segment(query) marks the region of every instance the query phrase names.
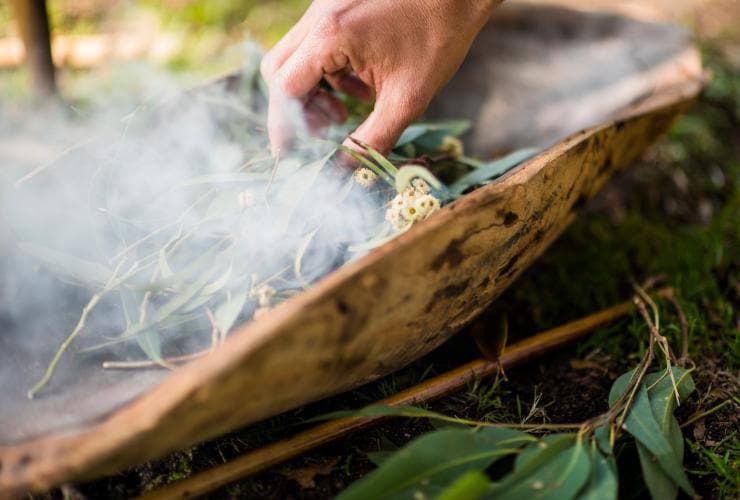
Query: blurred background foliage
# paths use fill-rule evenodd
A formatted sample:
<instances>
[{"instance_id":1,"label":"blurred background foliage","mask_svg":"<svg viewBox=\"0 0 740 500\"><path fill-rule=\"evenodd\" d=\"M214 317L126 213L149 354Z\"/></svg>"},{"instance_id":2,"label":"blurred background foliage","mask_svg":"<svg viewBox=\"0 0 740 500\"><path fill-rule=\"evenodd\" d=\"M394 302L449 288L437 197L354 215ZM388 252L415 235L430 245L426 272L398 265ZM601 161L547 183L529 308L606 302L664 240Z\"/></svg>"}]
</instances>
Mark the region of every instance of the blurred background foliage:
<instances>
[{"instance_id":1,"label":"blurred background foliage","mask_svg":"<svg viewBox=\"0 0 740 500\"><path fill-rule=\"evenodd\" d=\"M104 50L115 53L114 44L121 47L146 40L148 47L167 44L165 57L106 57L97 64L79 66L67 54L62 61L57 60L58 78L62 95L73 101L89 99L110 92L114 87L120 92L137 93L137 79L125 77L134 68L144 65L163 67L184 85L191 85L238 67L243 59L242 43L250 37L265 47L270 47L297 21L311 2L306 0L47 0L54 43L72 41L82 55ZM0 101L23 101L28 95L28 76L24 68L10 62L0 54ZM8 2L2 1L0 5L0 42L16 37L18 31ZM101 42L97 35L109 35L109 40Z\"/></svg>"}]
</instances>

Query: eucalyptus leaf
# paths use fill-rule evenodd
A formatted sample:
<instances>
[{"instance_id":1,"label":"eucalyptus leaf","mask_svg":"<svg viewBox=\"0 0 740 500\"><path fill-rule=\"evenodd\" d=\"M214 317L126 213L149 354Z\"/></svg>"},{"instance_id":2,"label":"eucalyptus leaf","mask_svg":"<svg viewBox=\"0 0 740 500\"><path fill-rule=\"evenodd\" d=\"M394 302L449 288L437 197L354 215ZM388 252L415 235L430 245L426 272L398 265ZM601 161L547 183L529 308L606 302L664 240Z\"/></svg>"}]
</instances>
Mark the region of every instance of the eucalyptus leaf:
<instances>
[{"instance_id":1,"label":"eucalyptus leaf","mask_svg":"<svg viewBox=\"0 0 740 500\"><path fill-rule=\"evenodd\" d=\"M236 293L228 294L226 300L215 308L214 315L222 341L232 328L236 320L246 304L248 295L247 291L242 291Z\"/></svg>"},{"instance_id":2,"label":"eucalyptus leaf","mask_svg":"<svg viewBox=\"0 0 740 500\"><path fill-rule=\"evenodd\" d=\"M656 461L665 473L669 477L688 494L694 495L694 491L688 480L682 465L682 459L667 438L656 419L651 406L650 398L647 387L643 384L637 394L624 424L624 428L628 432L655 457ZM643 469L644 473L649 472Z\"/></svg>"},{"instance_id":3,"label":"eucalyptus leaf","mask_svg":"<svg viewBox=\"0 0 740 500\"><path fill-rule=\"evenodd\" d=\"M664 372L648 374L645 378L645 384L650 387L648 391L651 407L657 422L679 461L683 462L684 446L684 439L678 422L673 414L676 404L673 380L676 381L676 389L682 403L695 389L693 380L686 369L678 367L672 367L673 379ZM646 485L653 499L675 498L678 493L678 484L663 471L655 456L645 446L638 442L637 447L638 455Z\"/></svg>"},{"instance_id":4,"label":"eucalyptus leaf","mask_svg":"<svg viewBox=\"0 0 740 500\"><path fill-rule=\"evenodd\" d=\"M398 171L396 167L383 155L369 145L363 145L363 146L374 161L390 175L395 177Z\"/></svg>"},{"instance_id":5,"label":"eucalyptus leaf","mask_svg":"<svg viewBox=\"0 0 740 500\"><path fill-rule=\"evenodd\" d=\"M137 343L146 356L153 361L157 362L164 365L162 360L161 341L158 331L153 328L148 328L136 334L136 339ZM126 324L130 327L138 322L139 312L141 304L145 298L145 294L123 287L119 291Z\"/></svg>"},{"instance_id":6,"label":"eucalyptus leaf","mask_svg":"<svg viewBox=\"0 0 740 500\"><path fill-rule=\"evenodd\" d=\"M591 474L588 482L577 497L578 500L616 500L618 497L618 481L616 464L614 456L610 454L606 455L600 451L596 441L592 441L590 450L591 470Z\"/></svg>"},{"instance_id":7,"label":"eucalyptus leaf","mask_svg":"<svg viewBox=\"0 0 740 500\"><path fill-rule=\"evenodd\" d=\"M338 497L339 500L370 499L399 499L421 494L426 496L450 485L464 473L472 471L482 471L498 460L518 451L517 443L527 442L521 440L522 433L514 430L498 428L484 428L482 429L449 429L428 433L413 441L385 461L382 466L353 484Z\"/></svg>"},{"instance_id":8,"label":"eucalyptus leaf","mask_svg":"<svg viewBox=\"0 0 740 500\"><path fill-rule=\"evenodd\" d=\"M208 284L201 290L200 294L204 296L210 296L217 293L223 289L229 281L231 277L233 270L233 264L229 263L227 270L217 279L212 283Z\"/></svg>"},{"instance_id":9,"label":"eucalyptus leaf","mask_svg":"<svg viewBox=\"0 0 740 500\"><path fill-rule=\"evenodd\" d=\"M311 243L318 231L318 229L316 229L309 233L303 238L298 247L294 260L293 270L296 277L304 288L308 288L309 284L303 275L302 271L303 263L303 259Z\"/></svg>"},{"instance_id":10,"label":"eucalyptus leaf","mask_svg":"<svg viewBox=\"0 0 740 500\"><path fill-rule=\"evenodd\" d=\"M382 466L387 460L394 456L397 451L383 450L379 451L366 453L366 457L367 457L369 461L378 467Z\"/></svg>"},{"instance_id":11,"label":"eucalyptus leaf","mask_svg":"<svg viewBox=\"0 0 740 500\"><path fill-rule=\"evenodd\" d=\"M146 356L151 360L161 365L165 366L162 357L161 337L156 329L152 327L139 332L136 336L137 343Z\"/></svg>"},{"instance_id":12,"label":"eucalyptus leaf","mask_svg":"<svg viewBox=\"0 0 740 500\"><path fill-rule=\"evenodd\" d=\"M368 159L364 156L353 149L342 145L339 150L349 155L356 160L379 176L382 179L391 186L394 186L394 180L387 172L372 161Z\"/></svg>"},{"instance_id":13,"label":"eucalyptus leaf","mask_svg":"<svg viewBox=\"0 0 740 500\"><path fill-rule=\"evenodd\" d=\"M98 288L102 287L110 278L113 271L106 266L97 262L85 260L78 257L43 246L28 242L22 242L17 244L21 250L39 261L51 271L69 279L78 284Z\"/></svg>"},{"instance_id":14,"label":"eucalyptus leaf","mask_svg":"<svg viewBox=\"0 0 740 500\"><path fill-rule=\"evenodd\" d=\"M458 500L462 499L469 500L475 500L484 496L488 490L490 485L490 480L486 474L480 471L469 471L457 479L449 486L437 495L436 500Z\"/></svg>"},{"instance_id":15,"label":"eucalyptus leaf","mask_svg":"<svg viewBox=\"0 0 740 500\"><path fill-rule=\"evenodd\" d=\"M575 498L590 478L591 462L588 452L582 441L573 434L556 434L542 439L547 444L543 448L540 443L530 444L522 453L528 455L523 459L517 457L514 471L499 482L494 484L486 497L509 500L523 500L540 499L563 500Z\"/></svg>"},{"instance_id":16,"label":"eucalyptus leaf","mask_svg":"<svg viewBox=\"0 0 740 500\"><path fill-rule=\"evenodd\" d=\"M205 274L188 286L163 305L156 309L147 321L131 325L120 335L119 339L124 339L133 337L146 330L155 326L179 310L186 307L190 302L204 287L210 278L210 274Z\"/></svg>"},{"instance_id":17,"label":"eucalyptus leaf","mask_svg":"<svg viewBox=\"0 0 740 500\"><path fill-rule=\"evenodd\" d=\"M419 142L421 146L429 149L436 150L444 136L459 136L466 132L471 126L470 120L450 120L443 122L423 122L415 123L406 128L397 142L395 148L398 148L407 144L415 142ZM424 136L428 136L426 141L422 140Z\"/></svg>"},{"instance_id":18,"label":"eucalyptus leaf","mask_svg":"<svg viewBox=\"0 0 740 500\"><path fill-rule=\"evenodd\" d=\"M467 190L471 188L488 182L502 175L521 163L535 155L539 151L536 149L528 148L516 151L502 158L489 162L470 172L454 182L449 187L450 195L454 198L458 198Z\"/></svg>"}]
</instances>

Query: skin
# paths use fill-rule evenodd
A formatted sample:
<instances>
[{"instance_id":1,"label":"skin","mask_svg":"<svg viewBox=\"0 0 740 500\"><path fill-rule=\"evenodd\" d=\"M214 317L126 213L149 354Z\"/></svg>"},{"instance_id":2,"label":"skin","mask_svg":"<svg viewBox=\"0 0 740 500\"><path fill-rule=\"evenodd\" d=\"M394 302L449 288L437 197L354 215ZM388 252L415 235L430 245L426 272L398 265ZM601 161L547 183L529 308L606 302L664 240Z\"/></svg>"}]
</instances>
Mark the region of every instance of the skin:
<instances>
[{"instance_id":1,"label":"skin","mask_svg":"<svg viewBox=\"0 0 740 500\"><path fill-rule=\"evenodd\" d=\"M384 153L391 150L405 128L425 111L434 95L445 85L458 69L476 36L485 24L499 0L315 0L302 18L263 59L261 70L270 90L268 128L273 156L288 147L295 132L295 102L303 108L309 128L315 130L325 127L330 121L343 122L347 117L347 110L334 95L319 87L322 77L335 89L362 99L375 102L373 112L350 136ZM344 145L357 148L354 142L348 138Z\"/></svg>"}]
</instances>

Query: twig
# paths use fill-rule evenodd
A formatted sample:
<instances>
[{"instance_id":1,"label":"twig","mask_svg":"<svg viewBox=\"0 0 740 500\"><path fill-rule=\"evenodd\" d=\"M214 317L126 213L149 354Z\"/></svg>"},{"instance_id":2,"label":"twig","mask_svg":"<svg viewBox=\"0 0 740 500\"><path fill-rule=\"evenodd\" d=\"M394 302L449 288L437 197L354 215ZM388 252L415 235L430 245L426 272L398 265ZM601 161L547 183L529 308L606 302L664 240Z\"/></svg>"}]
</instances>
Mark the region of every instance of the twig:
<instances>
[{"instance_id":1,"label":"twig","mask_svg":"<svg viewBox=\"0 0 740 500\"><path fill-rule=\"evenodd\" d=\"M48 168L52 166L62 158L68 154L93 142L98 137L92 137L69 146L64 149L56 158L37 167L27 174L17 180L14 184L14 188L18 188L24 183L31 179Z\"/></svg>"},{"instance_id":2,"label":"twig","mask_svg":"<svg viewBox=\"0 0 740 500\"><path fill-rule=\"evenodd\" d=\"M472 381L499 373L500 366L508 368L530 360L578 339L607 323L628 314L635 307L630 300L561 326L529 337L506 348L498 362L481 359L475 360L376 403L387 406L402 406L430 401L464 389ZM147 500L179 498L190 498L206 494L237 480L301 455L319 446L380 423L389 418L382 416L367 417L349 417L327 422L301 432L293 437L272 444L242 456L234 460L144 496ZM657 293L662 296L662 290Z\"/></svg>"},{"instance_id":3,"label":"twig","mask_svg":"<svg viewBox=\"0 0 740 500\"><path fill-rule=\"evenodd\" d=\"M221 333L214 315L210 308L206 306L205 311L212 328L211 331L211 340L212 344L210 350L213 351L217 346L221 337Z\"/></svg>"},{"instance_id":4,"label":"twig","mask_svg":"<svg viewBox=\"0 0 740 500\"><path fill-rule=\"evenodd\" d=\"M710 409L692 416L685 422L680 426L682 429L689 426L694 423L706 417L715 413L733 402L733 399L728 399L723 402Z\"/></svg>"},{"instance_id":5,"label":"twig","mask_svg":"<svg viewBox=\"0 0 740 500\"><path fill-rule=\"evenodd\" d=\"M160 361L148 360L142 360L138 361L106 361L102 363L102 369L131 369L150 368L163 367L162 362ZM165 363L175 365L185 363L209 354L213 351L210 349L208 350L180 356L164 358L162 359Z\"/></svg>"},{"instance_id":6,"label":"twig","mask_svg":"<svg viewBox=\"0 0 740 500\"><path fill-rule=\"evenodd\" d=\"M103 296L133 274L138 267L138 263L134 263L131 268L123 277L119 278L117 276L123 261L122 261L114 271L109 281L101 291L93 295L84 308L74 329L64 341L54 356L41 380L28 391L27 397L32 400L38 392L51 380L62 357L70 345L84 328L88 317Z\"/></svg>"},{"instance_id":7,"label":"twig","mask_svg":"<svg viewBox=\"0 0 740 500\"><path fill-rule=\"evenodd\" d=\"M666 299L670 301L674 308L679 319L682 334L681 355L677 362L681 366L685 365L689 359L688 345L689 343L689 328L687 319L681 306L674 293L672 292L666 296Z\"/></svg>"}]
</instances>

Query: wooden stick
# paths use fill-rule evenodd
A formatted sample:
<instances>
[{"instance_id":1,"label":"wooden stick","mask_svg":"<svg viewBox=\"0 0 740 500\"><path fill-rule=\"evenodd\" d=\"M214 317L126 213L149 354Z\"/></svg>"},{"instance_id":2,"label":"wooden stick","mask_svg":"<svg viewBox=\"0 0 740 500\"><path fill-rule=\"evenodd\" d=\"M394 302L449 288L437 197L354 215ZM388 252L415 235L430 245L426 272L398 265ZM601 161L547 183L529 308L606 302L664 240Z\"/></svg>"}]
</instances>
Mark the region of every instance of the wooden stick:
<instances>
[{"instance_id":1,"label":"wooden stick","mask_svg":"<svg viewBox=\"0 0 740 500\"><path fill-rule=\"evenodd\" d=\"M48 11L45 0L12 0L10 4L14 12L25 49L25 56L31 77L32 86L37 98L48 99L56 94L55 68L52 60L50 31Z\"/></svg>"},{"instance_id":2,"label":"wooden stick","mask_svg":"<svg viewBox=\"0 0 740 500\"><path fill-rule=\"evenodd\" d=\"M464 389L470 381L496 374L501 367L509 368L523 363L585 336L597 328L629 313L634 307L633 301L626 301L577 320L532 336L507 347L497 363L480 358L382 400L375 404L390 406L401 406L430 401ZM233 482L299 456L313 449L363 429L376 425L389 417L348 417L327 422L301 432L290 438L282 440L246 454L236 459L145 495L141 500L185 499L205 495ZM656 295L663 296L668 293L668 289L660 289Z\"/></svg>"}]
</instances>

